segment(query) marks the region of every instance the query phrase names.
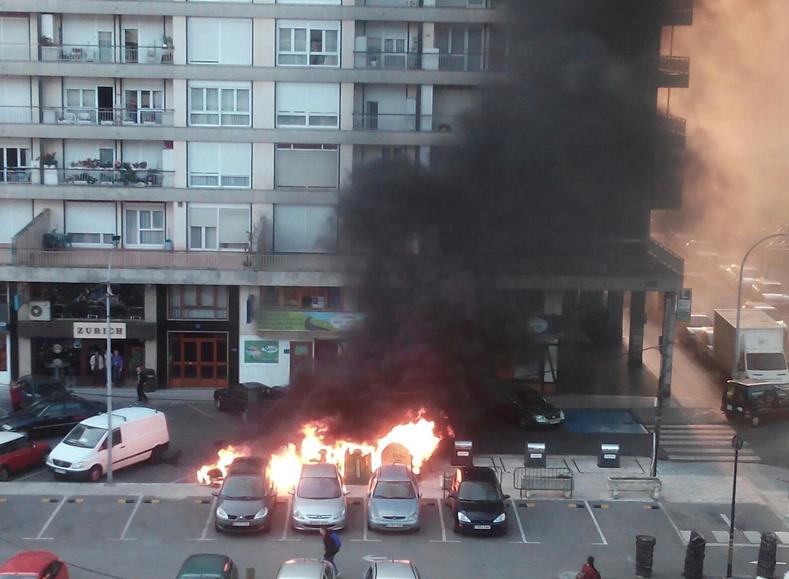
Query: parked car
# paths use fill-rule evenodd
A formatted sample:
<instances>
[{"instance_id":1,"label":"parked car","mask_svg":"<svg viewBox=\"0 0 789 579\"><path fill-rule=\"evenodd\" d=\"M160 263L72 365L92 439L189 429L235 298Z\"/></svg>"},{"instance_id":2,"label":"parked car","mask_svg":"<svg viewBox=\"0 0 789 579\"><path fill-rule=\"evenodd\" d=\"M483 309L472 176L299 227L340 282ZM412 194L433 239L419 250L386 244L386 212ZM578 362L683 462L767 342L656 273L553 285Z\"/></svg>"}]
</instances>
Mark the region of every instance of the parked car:
<instances>
[{"instance_id":1,"label":"parked car","mask_svg":"<svg viewBox=\"0 0 789 579\"><path fill-rule=\"evenodd\" d=\"M56 380L49 376L35 375L26 375L17 379L11 386L9 391L13 410L18 410L23 409L42 399L51 398L59 394L64 395L70 393L61 382Z\"/></svg>"},{"instance_id":2,"label":"parked car","mask_svg":"<svg viewBox=\"0 0 789 579\"><path fill-rule=\"evenodd\" d=\"M147 460L155 463L159 462L169 447L169 432L165 414L155 409L140 407L127 407L113 412L112 459L113 469L117 470ZM84 420L75 426L62 441L51 452L46 463L49 470L57 477L85 479L95 482L106 472L108 463L107 450L107 414L102 414Z\"/></svg>"},{"instance_id":3,"label":"parked car","mask_svg":"<svg viewBox=\"0 0 789 579\"><path fill-rule=\"evenodd\" d=\"M782 282L769 279L761 278L754 281L748 289L748 293L754 300L761 300L764 294L784 294L785 292L784 286Z\"/></svg>"},{"instance_id":4,"label":"parked car","mask_svg":"<svg viewBox=\"0 0 789 579\"><path fill-rule=\"evenodd\" d=\"M228 556L220 554L196 554L188 557L182 565L175 579L196 579L200 578L221 579L239 579L238 567Z\"/></svg>"},{"instance_id":5,"label":"parked car","mask_svg":"<svg viewBox=\"0 0 789 579\"><path fill-rule=\"evenodd\" d=\"M502 534L506 532L507 524L504 501L510 497L502 493L500 484L494 470L488 467L476 467L458 467L455 471L447 496L447 503L452 513L454 533L471 532L490 534Z\"/></svg>"},{"instance_id":6,"label":"parked car","mask_svg":"<svg viewBox=\"0 0 789 579\"><path fill-rule=\"evenodd\" d=\"M756 281L759 277L760 272L758 267L754 266L746 266L743 270L742 284L745 289ZM736 289L736 285L739 278L739 271L740 267L739 264L731 264L725 268L725 273L730 282L734 283Z\"/></svg>"},{"instance_id":7,"label":"parked car","mask_svg":"<svg viewBox=\"0 0 789 579\"><path fill-rule=\"evenodd\" d=\"M375 560L371 562L370 566L364 576L364 579L420 579L421 576L415 566L409 560L395 560L389 559L387 560Z\"/></svg>"},{"instance_id":8,"label":"parked car","mask_svg":"<svg viewBox=\"0 0 789 579\"><path fill-rule=\"evenodd\" d=\"M32 437L48 437L66 433L75 425L85 418L90 417L102 412L104 405L98 402L90 401L74 396L56 397L51 400L41 400L23 410L13 412L0 421L0 428L4 431L13 431L27 434Z\"/></svg>"},{"instance_id":9,"label":"parked car","mask_svg":"<svg viewBox=\"0 0 789 579\"><path fill-rule=\"evenodd\" d=\"M539 427L560 426L566 419L563 411L548 401L545 397L535 390L528 388L509 391L506 396L506 401L504 407L499 409L500 416L522 428Z\"/></svg>"},{"instance_id":10,"label":"parked car","mask_svg":"<svg viewBox=\"0 0 789 579\"><path fill-rule=\"evenodd\" d=\"M369 485L367 497L367 524L370 529L399 531L418 530L420 526L420 499L421 495L416 477L407 465L397 464L380 466L372 476Z\"/></svg>"},{"instance_id":11,"label":"parked car","mask_svg":"<svg viewBox=\"0 0 789 579\"><path fill-rule=\"evenodd\" d=\"M701 362L706 365L716 365L717 363L714 352L714 327L702 327L696 334L694 345L695 352Z\"/></svg>"},{"instance_id":12,"label":"parked car","mask_svg":"<svg viewBox=\"0 0 789 579\"><path fill-rule=\"evenodd\" d=\"M279 570L276 579L336 579L338 576L333 566L328 562L316 559L301 558L289 560L284 563Z\"/></svg>"},{"instance_id":13,"label":"parked car","mask_svg":"<svg viewBox=\"0 0 789 579\"><path fill-rule=\"evenodd\" d=\"M731 420L740 419L748 420L753 427L759 426L764 417L789 410L789 393L779 385L751 380L729 380L723 394L722 409L727 419Z\"/></svg>"},{"instance_id":14,"label":"parked car","mask_svg":"<svg viewBox=\"0 0 789 579\"><path fill-rule=\"evenodd\" d=\"M6 561L0 568L0 577L32 579L69 579L68 565L53 553L46 551L25 551L17 554Z\"/></svg>"},{"instance_id":15,"label":"parked car","mask_svg":"<svg viewBox=\"0 0 789 579\"><path fill-rule=\"evenodd\" d=\"M247 383L234 384L229 387L215 390L213 395L216 409L220 411L232 412L240 415L244 421L260 416L271 402L283 396L287 390L283 387L273 387L255 382L245 382Z\"/></svg>"},{"instance_id":16,"label":"parked car","mask_svg":"<svg viewBox=\"0 0 789 579\"><path fill-rule=\"evenodd\" d=\"M43 442L31 442L24 434L12 432L0 432L0 481L7 481L12 474L43 464L50 449L49 445Z\"/></svg>"},{"instance_id":17,"label":"parked car","mask_svg":"<svg viewBox=\"0 0 789 579\"><path fill-rule=\"evenodd\" d=\"M713 321L709 315L705 314L695 314L691 313L689 320L677 323L676 333L678 341L685 345L692 345L696 340L697 334L704 328L713 328Z\"/></svg>"},{"instance_id":18,"label":"parked car","mask_svg":"<svg viewBox=\"0 0 789 579\"><path fill-rule=\"evenodd\" d=\"M303 465L296 489L289 491L293 496L291 518L291 526L297 530L315 530L325 527L340 529L344 528L346 524L346 492L342 478L336 465L325 463Z\"/></svg>"},{"instance_id":19,"label":"parked car","mask_svg":"<svg viewBox=\"0 0 789 579\"><path fill-rule=\"evenodd\" d=\"M270 531L276 499L276 489L266 476L264 462L260 459L256 461L244 461L234 469L232 464L220 490L213 492L217 497L214 514L214 526L217 531L264 532Z\"/></svg>"}]
</instances>

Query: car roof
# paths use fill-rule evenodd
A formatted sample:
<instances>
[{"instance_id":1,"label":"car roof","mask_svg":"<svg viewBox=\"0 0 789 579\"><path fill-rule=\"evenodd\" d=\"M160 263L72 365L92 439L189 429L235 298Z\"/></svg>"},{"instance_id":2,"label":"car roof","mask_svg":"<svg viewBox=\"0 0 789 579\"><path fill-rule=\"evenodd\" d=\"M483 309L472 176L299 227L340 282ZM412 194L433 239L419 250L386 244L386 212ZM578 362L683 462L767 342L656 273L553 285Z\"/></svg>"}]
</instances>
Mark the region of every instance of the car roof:
<instances>
[{"instance_id":1,"label":"car roof","mask_svg":"<svg viewBox=\"0 0 789 579\"><path fill-rule=\"evenodd\" d=\"M379 467L378 470L377 477L379 481L411 481L411 476L408 467L403 464L387 464Z\"/></svg>"},{"instance_id":2,"label":"car roof","mask_svg":"<svg viewBox=\"0 0 789 579\"><path fill-rule=\"evenodd\" d=\"M179 577L185 575L199 577L202 575L211 576L224 573L225 566L229 560L228 556L221 554L196 554L188 557L183 563L179 572Z\"/></svg>"},{"instance_id":3,"label":"car roof","mask_svg":"<svg viewBox=\"0 0 789 579\"><path fill-rule=\"evenodd\" d=\"M495 471L488 467L472 466L474 467L459 467L461 474L461 481L468 480L488 481L489 480L498 481Z\"/></svg>"},{"instance_id":4,"label":"car roof","mask_svg":"<svg viewBox=\"0 0 789 579\"><path fill-rule=\"evenodd\" d=\"M411 562L406 560L387 560L383 561L376 561L375 564L378 579L414 579L415 576Z\"/></svg>"},{"instance_id":5,"label":"car roof","mask_svg":"<svg viewBox=\"0 0 789 579\"><path fill-rule=\"evenodd\" d=\"M0 444L5 444L12 441L16 440L20 438L24 438L24 434L15 432L10 432L0 431Z\"/></svg>"},{"instance_id":6,"label":"car roof","mask_svg":"<svg viewBox=\"0 0 789 579\"><path fill-rule=\"evenodd\" d=\"M12 572L21 573L40 572L46 565L59 558L54 553L46 551L25 551L15 555L6 561L0 568L0 572Z\"/></svg>"},{"instance_id":7,"label":"car roof","mask_svg":"<svg viewBox=\"0 0 789 579\"><path fill-rule=\"evenodd\" d=\"M154 409L139 407L128 407L112 411L113 418L118 418L118 424L122 422L129 422L152 416L160 412ZM107 417L105 412L101 414L84 420L83 424L94 427L106 428L107 424Z\"/></svg>"},{"instance_id":8,"label":"car roof","mask_svg":"<svg viewBox=\"0 0 789 579\"><path fill-rule=\"evenodd\" d=\"M336 465L329 463L309 463L302 466L301 478L326 478L328 477L333 478L337 476L338 472Z\"/></svg>"},{"instance_id":9,"label":"car roof","mask_svg":"<svg viewBox=\"0 0 789 579\"><path fill-rule=\"evenodd\" d=\"M320 579L320 574L323 570L324 566L322 562L316 559L292 559L284 562L277 576L277 579Z\"/></svg>"},{"instance_id":10,"label":"car roof","mask_svg":"<svg viewBox=\"0 0 789 579\"><path fill-rule=\"evenodd\" d=\"M248 389L270 389L271 387L265 384L257 382L245 382L238 384Z\"/></svg>"}]
</instances>

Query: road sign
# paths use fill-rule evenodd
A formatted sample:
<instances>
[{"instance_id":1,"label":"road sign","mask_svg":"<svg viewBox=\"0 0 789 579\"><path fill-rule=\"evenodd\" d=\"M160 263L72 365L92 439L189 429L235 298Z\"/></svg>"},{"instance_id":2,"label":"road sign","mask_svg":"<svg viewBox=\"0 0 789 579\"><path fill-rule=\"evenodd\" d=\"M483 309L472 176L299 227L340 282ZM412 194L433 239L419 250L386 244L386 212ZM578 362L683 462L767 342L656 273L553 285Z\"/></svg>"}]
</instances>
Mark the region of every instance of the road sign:
<instances>
[{"instance_id":1,"label":"road sign","mask_svg":"<svg viewBox=\"0 0 789 579\"><path fill-rule=\"evenodd\" d=\"M692 288L683 288L679 296L677 304L676 317L677 321L687 321L690 319L692 300Z\"/></svg>"}]
</instances>

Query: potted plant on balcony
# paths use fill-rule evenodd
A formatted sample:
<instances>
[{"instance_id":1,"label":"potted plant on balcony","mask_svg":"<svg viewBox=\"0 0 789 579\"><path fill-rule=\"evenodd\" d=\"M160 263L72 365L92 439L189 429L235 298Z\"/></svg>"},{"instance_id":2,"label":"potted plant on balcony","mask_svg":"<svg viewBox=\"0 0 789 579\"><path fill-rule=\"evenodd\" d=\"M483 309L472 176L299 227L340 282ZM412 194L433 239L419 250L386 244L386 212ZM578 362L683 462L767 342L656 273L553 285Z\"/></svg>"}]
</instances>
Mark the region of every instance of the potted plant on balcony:
<instances>
[{"instance_id":1,"label":"potted plant on balcony","mask_svg":"<svg viewBox=\"0 0 789 579\"><path fill-rule=\"evenodd\" d=\"M57 165L56 154L49 152L51 153L46 153L40 157L41 163L43 167L43 181L45 185L58 185Z\"/></svg>"}]
</instances>

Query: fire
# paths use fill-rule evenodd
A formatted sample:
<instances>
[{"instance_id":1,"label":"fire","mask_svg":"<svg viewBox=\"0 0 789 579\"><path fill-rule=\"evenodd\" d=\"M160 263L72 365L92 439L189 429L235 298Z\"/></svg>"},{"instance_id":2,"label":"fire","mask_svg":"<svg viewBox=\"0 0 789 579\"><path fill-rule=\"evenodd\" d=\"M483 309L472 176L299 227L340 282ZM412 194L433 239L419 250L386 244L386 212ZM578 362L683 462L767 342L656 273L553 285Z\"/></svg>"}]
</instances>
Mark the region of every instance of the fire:
<instances>
[{"instance_id":1,"label":"fire","mask_svg":"<svg viewBox=\"0 0 789 579\"><path fill-rule=\"evenodd\" d=\"M420 412L415 419L396 425L374 443L337 440L329 443L330 428L325 422L313 422L302 425L299 445L290 443L269 458L269 475L277 488L283 491L292 488L297 484L302 464L313 462L334 463L343 473L347 454L359 453L364 457L369 456L370 465L373 470L384 464L407 463L417 473L434 452L442 438L435 432L435 422L427 419ZM219 459L215 465L204 465L197 473L198 482L210 483L209 471L215 467L225 475L228 465L237 457L251 454L250 448L229 446L218 451Z\"/></svg>"},{"instance_id":2,"label":"fire","mask_svg":"<svg viewBox=\"0 0 789 579\"><path fill-rule=\"evenodd\" d=\"M212 471L220 471L222 479L226 476L228 467L236 458L244 456L250 456L251 452L249 448L245 446L237 447L230 445L217 451L218 459L216 463L202 466L197 472L197 482L204 484L211 484L216 477L212 475Z\"/></svg>"}]
</instances>

